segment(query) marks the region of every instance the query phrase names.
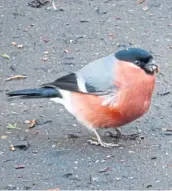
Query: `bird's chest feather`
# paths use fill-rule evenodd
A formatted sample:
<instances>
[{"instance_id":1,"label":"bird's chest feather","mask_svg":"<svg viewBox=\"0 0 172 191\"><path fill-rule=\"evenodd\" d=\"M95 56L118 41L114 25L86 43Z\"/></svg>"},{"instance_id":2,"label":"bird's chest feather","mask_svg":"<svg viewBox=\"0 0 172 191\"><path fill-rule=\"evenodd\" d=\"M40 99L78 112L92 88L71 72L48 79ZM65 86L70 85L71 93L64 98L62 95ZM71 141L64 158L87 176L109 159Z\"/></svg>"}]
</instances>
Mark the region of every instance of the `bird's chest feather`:
<instances>
[{"instance_id":1,"label":"bird's chest feather","mask_svg":"<svg viewBox=\"0 0 172 191\"><path fill-rule=\"evenodd\" d=\"M121 66L121 67L116 70L117 72L117 78L120 82L121 86L120 90L118 93L118 98L117 103L118 101L118 105L117 107L119 108L122 115L122 121L126 123L127 123L136 119L143 115L144 113L148 111L150 105L153 92L155 84L155 77L152 75L146 74L144 71L137 67L132 66L126 67Z\"/></svg>"},{"instance_id":2,"label":"bird's chest feather","mask_svg":"<svg viewBox=\"0 0 172 191\"><path fill-rule=\"evenodd\" d=\"M117 79L113 84L119 86L119 91L115 92L114 89L114 94L107 102L107 97L76 93L72 93L71 99L74 110L74 114L77 118L77 119L83 123L87 126L98 127L118 127L126 124L138 118L144 114L149 108L154 87L155 80L153 76L147 75L143 70L137 70L137 68L128 68L127 71L125 66L125 70L121 71L119 70L115 70L120 73L116 73ZM136 70L135 72L133 75L133 70Z\"/></svg>"},{"instance_id":3,"label":"bird's chest feather","mask_svg":"<svg viewBox=\"0 0 172 191\"><path fill-rule=\"evenodd\" d=\"M121 114L121 123L127 123L132 121L140 117L145 113L148 111L151 101L151 99L153 91L153 87L152 85L148 85L143 82L142 81L142 85L140 82L136 83L134 87L129 87L125 89L120 90L117 102L117 107L119 110Z\"/></svg>"}]
</instances>

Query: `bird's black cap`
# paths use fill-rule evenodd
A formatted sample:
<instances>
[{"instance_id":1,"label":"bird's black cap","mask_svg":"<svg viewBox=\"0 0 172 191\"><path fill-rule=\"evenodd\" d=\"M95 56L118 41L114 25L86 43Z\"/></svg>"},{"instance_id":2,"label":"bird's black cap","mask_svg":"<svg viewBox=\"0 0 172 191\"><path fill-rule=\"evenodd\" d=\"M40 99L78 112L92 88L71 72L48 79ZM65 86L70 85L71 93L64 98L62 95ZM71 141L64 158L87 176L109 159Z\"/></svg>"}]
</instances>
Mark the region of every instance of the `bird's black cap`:
<instances>
[{"instance_id":1,"label":"bird's black cap","mask_svg":"<svg viewBox=\"0 0 172 191\"><path fill-rule=\"evenodd\" d=\"M153 74L154 74L154 71L156 71L158 67L157 66L156 64L152 63L153 59L153 57L150 52L147 51L143 49L139 48L129 48L127 49L121 50L115 53L115 57L119 60L133 63L134 64L143 69L146 73Z\"/></svg>"},{"instance_id":2,"label":"bird's black cap","mask_svg":"<svg viewBox=\"0 0 172 191\"><path fill-rule=\"evenodd\" d=\"M150 52L147 51L143 49L137 48L130 48L122 50L121 50L116 53L115 52L115 56L118 60L131 62L134 63L137 61L139 61L147 63L149 60L149 59L153 58Z\"/></svg>"}]
</instances>

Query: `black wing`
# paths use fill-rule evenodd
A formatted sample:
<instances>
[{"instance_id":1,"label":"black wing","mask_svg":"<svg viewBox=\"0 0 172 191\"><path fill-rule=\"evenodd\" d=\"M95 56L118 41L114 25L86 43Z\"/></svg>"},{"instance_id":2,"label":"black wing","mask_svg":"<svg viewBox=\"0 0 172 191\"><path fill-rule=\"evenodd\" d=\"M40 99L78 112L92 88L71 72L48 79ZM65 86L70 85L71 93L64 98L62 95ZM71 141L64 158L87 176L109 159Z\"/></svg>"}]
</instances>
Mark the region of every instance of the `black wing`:
<instances>
[{"instance_id":1,"label":"black wing","mask_svg":"<svg viewBox=\"0 0 172 191\"><path fill-rule=\"evenodd\" d=\"M41 86L46 87L57 87L64 90L79 92L79 88L77 82L77 78L75 74L76 73L73 73L66 75L60 78L59 78L53 82L41 85Z\"/></svg>"}]
</instances>

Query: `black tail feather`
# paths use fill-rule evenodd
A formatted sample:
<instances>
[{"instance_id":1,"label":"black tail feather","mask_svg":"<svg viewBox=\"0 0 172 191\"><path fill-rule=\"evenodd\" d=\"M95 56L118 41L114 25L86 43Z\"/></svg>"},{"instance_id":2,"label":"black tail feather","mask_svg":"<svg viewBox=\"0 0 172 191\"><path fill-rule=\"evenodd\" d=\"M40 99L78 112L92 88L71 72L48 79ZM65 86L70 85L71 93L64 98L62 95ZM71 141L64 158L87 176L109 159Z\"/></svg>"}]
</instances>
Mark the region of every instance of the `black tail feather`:
<instances>
[{"instance_id":1,"label":"black tail feather","mask_svg":"<svg viewBox=\"0 0 172 191\"><path fill-rule=\"evenodd\" d=\"M50 98L57 97L62 98L62 96L58 90L58 89L51 87L43 87L41 88L31 89L27 89L12 91L7 92L6 94L11 97L14 96L21 96L33 98L37 97L38 98Z\"/></svg>"}]
</instances>

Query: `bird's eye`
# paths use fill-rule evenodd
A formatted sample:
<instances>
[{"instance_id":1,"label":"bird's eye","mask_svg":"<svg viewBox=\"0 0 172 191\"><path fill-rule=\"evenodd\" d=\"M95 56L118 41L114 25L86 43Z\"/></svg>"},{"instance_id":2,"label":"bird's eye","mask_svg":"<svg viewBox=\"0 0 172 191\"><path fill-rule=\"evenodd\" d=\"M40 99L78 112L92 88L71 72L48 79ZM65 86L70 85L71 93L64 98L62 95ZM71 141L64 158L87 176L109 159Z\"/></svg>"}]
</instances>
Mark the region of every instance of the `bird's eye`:
<instances>
[{"instance_id":1,"label":"bird's eye","mask_svg":"<svg viewBox=\"0 0 172 191\"><path fill-rule=\"evenodd\" d=\"M140 66L141 64L141 62L137 60L134 62L137 66Z\"/></svg>"}]
</instances>

